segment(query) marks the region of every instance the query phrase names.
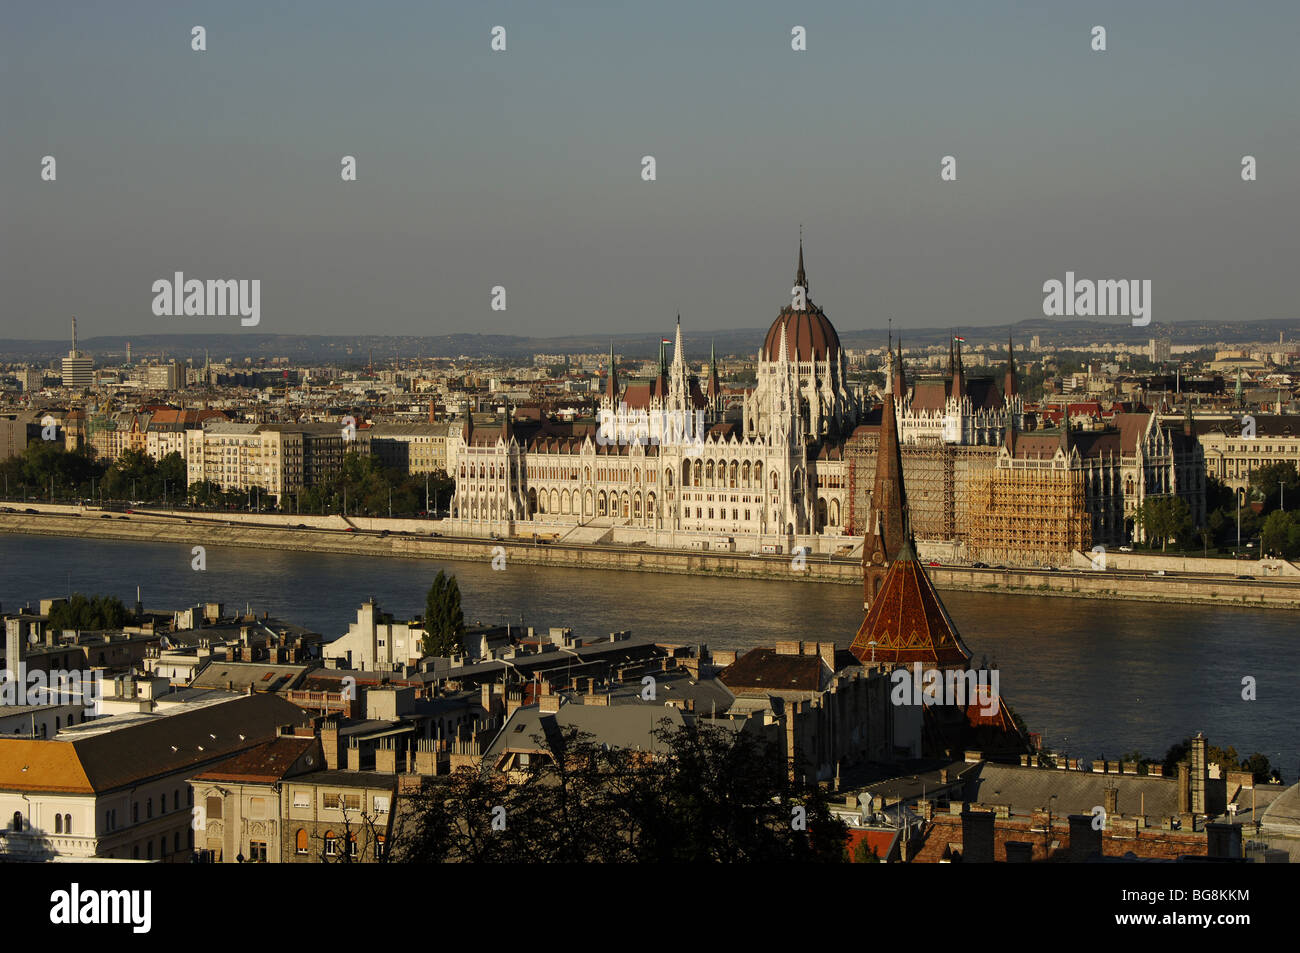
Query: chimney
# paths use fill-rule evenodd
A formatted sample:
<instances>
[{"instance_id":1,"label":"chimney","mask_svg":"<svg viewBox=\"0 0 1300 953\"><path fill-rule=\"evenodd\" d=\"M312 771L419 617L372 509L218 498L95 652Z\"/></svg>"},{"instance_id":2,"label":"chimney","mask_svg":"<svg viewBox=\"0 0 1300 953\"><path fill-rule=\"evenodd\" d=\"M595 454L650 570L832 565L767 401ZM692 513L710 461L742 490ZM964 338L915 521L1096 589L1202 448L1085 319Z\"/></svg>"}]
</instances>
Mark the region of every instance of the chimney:
<instances>
[{"instance_id":1,"label":"chimney","mask_svg":"<svg viewBox=\"0 0 1300 953\"><path fill-rule=\"evenodd\" d=\"M327 770L338 770L340 758L339 722L334 719L327 719L321 725L321 739Z\"/></svg>"},{"instance_id":2,"label":"chimney","mask_svg":"<svg viewBox=\"0 0 1300 953\"><path fill-rule=\"evenodd\" d=\"M1207 743L1203 733L1199 732L1193 740L1191 752L1190 809L1193 814L1203 815L1207 813L1206 788L1208 771L1207 756Z\"/></svg>"},{"instance_id":3,"label":"chimney","mask_svg":"<svg viewBox=\"0 0 1300 953\"><path fill-rule=\"evenodd\" d=\"M1068 858L1070 862L1082 862L1102 854L1102 831L1094 829L1092 815L1069 815L1069 839Z\"/></svg>"},{"instance_id":4,"label":"chimney","mask_svg":"<svg viewBox=\"0 0 1300 953\"><path fill-rule=\"evenodd\" d=\"M1178 773L1178 811L1180 815L1189 814L1191 810L1190 779L1190 764L1184 761L1177 764Z\"/></svg>"},{"instance_id":5,"label":"chimney","mask_svg":"<svg viewBox=\"0 0 1300 953\"><path fill-rule=\"evenodd\" d=\"M20 619L6 619L5 644L6 650L5 663L11 679L18 679L22 657L22 637L21 632L22 624ZM18 690L25 691L25 687Z\"/></svg>"},{"instance_id":6,"label":"chimney","mask_svg":"<svg viewBox=\"0 0 1300 953\"><path fill-rule=\"evenodd\" d=\"M396 755L396 750L392 739L385 739L380 741L375 752L375 772L385 774L397 774Z\"/></svg>"},{"instance_id":7,"label":"chimney","mask_svg":"<svg viewBox=\"0 0 1300 953\"><path fill-rule=\"evenodd\" d=\"M1118 815L1118 789L1113 785L1108 785L1104 791L1104 810L1108 818Z\"/></svg>"},{"instance_id":8,"label":"chimney","mask_svg":"<svg viewBox=\"0 0 1300 953\"><path fill-rule=\"evenodd\" d=\"M545 693L539 696L539 711L544 714L554 714L558 712L560 705L560 696L549 690L549 687Z\"/></svg>"},{"instance_id":9,"label":"chimney","mask_svg":"<svg viewBox=\"0 0 1300 953\"><path fill-rule=\"evenodd\" d=\"M994 836L995 818L993 812L971 811L962 815L962 858L964 862L989 863L994 862Z\"/></svg>"},{"instance_id":10,"label":"chimney","mask_svg":"<svg viewBox=\"0 0 1300 953\"><path fill-rule=\"evenodd\" d=\"M1028 863L1033 861L1033 847L1032 843L1020 841L1008 841L1005 846L1006 856L1007 863Z\"/></svg>"},{"instance_id":11,"label":"chimney","mask_svg":"<svg viewBox=\"0 0 1300 953\"><path fill-rule=\"evenodd\" d=\"M415 754L415 771L418 775L429 777L436 775L436 753L435 748L436 742L432 739L418 739Z\"/></svg>"}]
</instances>

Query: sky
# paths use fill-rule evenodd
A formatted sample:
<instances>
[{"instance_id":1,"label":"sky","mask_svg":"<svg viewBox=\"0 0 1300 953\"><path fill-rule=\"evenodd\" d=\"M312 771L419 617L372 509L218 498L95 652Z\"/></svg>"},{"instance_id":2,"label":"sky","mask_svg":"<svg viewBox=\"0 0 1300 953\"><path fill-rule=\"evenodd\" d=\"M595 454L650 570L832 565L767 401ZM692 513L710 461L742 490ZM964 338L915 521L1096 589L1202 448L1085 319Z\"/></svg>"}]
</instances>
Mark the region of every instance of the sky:
<instances>
[{"instance_id":1,"label":"sky","mask_svg":"<svg viewBox=\"0 0 1300 953\"><path fill-rule=\"evenodd\" d=\"M152 283L170 277L260 280L260 324L247 333L436 335L473 332L539 335L670 332L677 312L690 332L767 326L790 299L801 223L811 297L840 329L980 326L1043 316L1043 282L1066 277L1151 280L1153 322L1297 318L1295 209L1300 208L1299 4L1292 2L1087 2L596 2L177 2L4 0L0 23L0 338L63 338L73 314L83 335L242 331L238 317L154 316ZM1256 156L1258 180L1242 182L1242 155ZM342 156L357 157L357 181L341 181ZM191 50L192 26L205 27L207 50ZM1106 51L1091 50L1093 26L1106 27ZM806 28L807 51L790 49L794 26ZM506 51L489 49L496 25L506 28ZM941 181L940 162L955 157L956 180ZM45 155L55 157L56 180L41 180ZM493 287L506 288L505 311L492 309ZM656 158L655 181L642 180L645 155Z\"/></svg>"}]
</instances>

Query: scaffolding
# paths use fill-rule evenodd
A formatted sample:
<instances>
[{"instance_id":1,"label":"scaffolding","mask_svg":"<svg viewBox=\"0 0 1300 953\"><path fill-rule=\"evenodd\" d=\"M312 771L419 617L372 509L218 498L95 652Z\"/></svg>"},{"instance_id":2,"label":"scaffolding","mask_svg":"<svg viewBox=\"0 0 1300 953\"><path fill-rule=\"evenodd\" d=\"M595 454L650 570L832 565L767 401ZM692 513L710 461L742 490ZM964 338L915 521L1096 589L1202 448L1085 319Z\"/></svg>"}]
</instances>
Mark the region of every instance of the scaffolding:
<instances>
[{"instance_id":1,"label":"scaffolding","mask_svg":"<svg viewBox=\"0 0 1300 953\"><path fill-rule=\"evenodd\" d=\"M972 477L966 503L967 549L973 558L1005 562L1022 563L1036 559L1054 563L1076 549L1086 551L1091 547L1091 523L1085 501L1084 477L1081 470L1053 466L1051 461L1027 466L1021 461L1014 461L1012 466L1000 466Z\"/></svg>"}]
</instances>

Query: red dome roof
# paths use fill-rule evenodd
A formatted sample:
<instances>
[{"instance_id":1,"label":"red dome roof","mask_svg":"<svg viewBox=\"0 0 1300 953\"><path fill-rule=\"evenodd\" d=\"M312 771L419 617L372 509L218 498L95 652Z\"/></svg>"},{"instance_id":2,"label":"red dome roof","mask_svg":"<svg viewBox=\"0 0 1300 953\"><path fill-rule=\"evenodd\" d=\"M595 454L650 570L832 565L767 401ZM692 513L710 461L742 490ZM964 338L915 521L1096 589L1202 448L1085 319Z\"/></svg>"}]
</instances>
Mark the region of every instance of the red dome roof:
<instances>
[{"instance_id":1,"label":"red dome roof","mask_svg":"<svg viewBox=\"0 0 1300 953\"><path fill-rule=\"evenodd\" d=\"M832 362L839 362L840 342L836 330L820 309L808 300L806 309L800 312L790 307L783 309L767 333L761 354L765 360L773 362L779 361L781 346L781 330L785 327L789 360L793 362L825 361L829 351Z\"/></svg>"}]
</instances>

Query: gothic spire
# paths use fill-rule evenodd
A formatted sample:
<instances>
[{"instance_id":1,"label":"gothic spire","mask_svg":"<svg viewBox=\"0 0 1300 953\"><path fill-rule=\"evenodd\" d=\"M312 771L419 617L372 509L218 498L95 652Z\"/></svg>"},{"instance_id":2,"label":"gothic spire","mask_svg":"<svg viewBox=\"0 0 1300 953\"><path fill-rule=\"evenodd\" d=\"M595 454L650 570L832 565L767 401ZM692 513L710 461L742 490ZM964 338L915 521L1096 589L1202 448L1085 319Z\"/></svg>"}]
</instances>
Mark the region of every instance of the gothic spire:
<instances>
[{"instance_id":1,"label":"gothic spire","mask_svg":"<svg viewBox=\"0 0 1300 953\"><path fill-rule=\"evenodd\" d=\"M1009 399L1017 393L1016 380L1016 368L1013 349L1013 341L1009 334L1008 343L1008 353L1005 382L1004 387L1004 396Z\"/></svg>"},{"instance_id":2,"label":"gothic spire","mask_svg":"<svg viewBox=\"0 0 1300 953\"><path fill-rule=\"evenodd\" d=\"M804 289L805 298L807 297L808 291L808 285L806 277L803 254L802 241L802 226L800 226L799 253L795 285Z\"/></svg>"},{"instance_id":3,"label":"gothic spire","mask_svg":"<svg viewBox=\"0 0 1300 953\"><path fill-rule=\"evenodd\" d=\"M607 379L605 390L605 396L612 402L617 400L618 392L618 386L613 344L611 339L610 346Z\"/></svg>"}]
</instances>

